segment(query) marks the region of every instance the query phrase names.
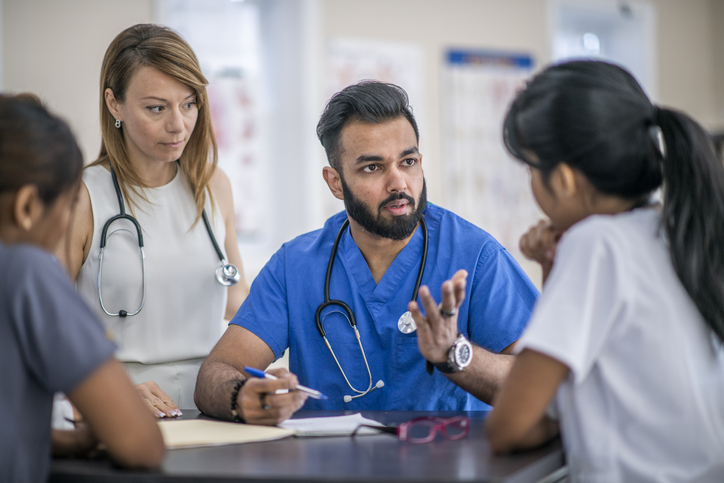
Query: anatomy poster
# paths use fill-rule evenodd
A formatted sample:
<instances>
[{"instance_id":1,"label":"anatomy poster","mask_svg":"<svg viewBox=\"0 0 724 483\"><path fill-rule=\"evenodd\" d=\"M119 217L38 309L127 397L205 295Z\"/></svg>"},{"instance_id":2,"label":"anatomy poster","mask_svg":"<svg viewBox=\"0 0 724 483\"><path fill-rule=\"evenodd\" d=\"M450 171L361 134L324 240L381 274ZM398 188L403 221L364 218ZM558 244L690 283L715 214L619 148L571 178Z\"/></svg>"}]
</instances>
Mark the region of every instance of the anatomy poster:
<instances>
[{"instance_id":1,"label":"anatomy poster","mask_svg":"<svg viewBox=\"0 0 724 483\"><path fill-rule=\"evenodd\" d=\"M445 206L493 235L520 261L524 264L518 248L518 239L540 216L529 188L529 176L525 166L510 156L505 150L502 139L502 124L506 111L516 92L531 74L533 65L531 57L525 55L483 51L452 50L447 53L442 75L443 162Z\"/></svg>"}]
</instances>

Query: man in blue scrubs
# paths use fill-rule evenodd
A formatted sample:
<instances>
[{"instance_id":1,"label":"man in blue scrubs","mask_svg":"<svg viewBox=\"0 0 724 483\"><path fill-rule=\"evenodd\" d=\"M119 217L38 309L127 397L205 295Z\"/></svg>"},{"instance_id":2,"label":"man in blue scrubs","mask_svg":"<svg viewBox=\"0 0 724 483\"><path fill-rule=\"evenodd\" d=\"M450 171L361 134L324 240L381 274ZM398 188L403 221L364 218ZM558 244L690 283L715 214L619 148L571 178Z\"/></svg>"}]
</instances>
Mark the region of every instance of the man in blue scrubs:
<instances>
[{"instance_id":1,"label":"man in blue scrubs","mask_svg":"<svg viewBox=\"0 0 724 483\"><path fill-rule=\"evenodd\" d=\"M345 88L330 100L316 128L330 164L322 173L333 195L344 202L346 210L327 219L324 227L285 243L253 281L251 292L199 373L195 399L200 410L217 417L273 425L300 409L389 410L485 410L512 363L511 349L527 322L538 292L510 254L486 232L427 200L417 128L405 91L394 85L368 81ZM279 369L279 380L245 380L244 366L265 368L288 349L291 374ZM329 400L306 399L298 390L274 395L275 389L294 388L297 382L325 393ZM315 324L315 314L325 299L326 276L336 237L340 236L328 281L328 297L344 303L323 307ZM411 302L420 270L423 284L419 294L426 316ZM409 307L420 328L411 332L400 320ZM459 334L445 330L441 318L456 317ZM424 223L428 230L427 259L423 266ZM357 336L343 304L348 306L356 322Z\"/></svg>"}]
</instances>

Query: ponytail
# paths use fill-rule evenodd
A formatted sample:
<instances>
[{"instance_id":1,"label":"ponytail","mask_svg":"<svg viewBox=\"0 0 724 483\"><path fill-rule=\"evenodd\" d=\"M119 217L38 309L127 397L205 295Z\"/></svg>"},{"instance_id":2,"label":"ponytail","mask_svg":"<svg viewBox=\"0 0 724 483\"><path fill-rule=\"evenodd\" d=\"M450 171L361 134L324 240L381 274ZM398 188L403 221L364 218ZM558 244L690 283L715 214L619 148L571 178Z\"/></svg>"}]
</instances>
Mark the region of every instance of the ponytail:
<instances>
[{"instance_id":1,"label":"ponytail","mask_svg":"<svg viewBox=\"0 0 724 483\"><path fill-rule=\"evenodd\" d=\"M651 192L664 184L664 205L661 223L668 239L672 263L678 277L710 328L724 342L724 165L715 154L711 140L698 124L683 113L654 106L633 76L621 67L601 61L570 61L548 67L531 79L511 105L504 121L503 138L507 150L515 157L539 170L545 178L559 163L564 162L583 173L598 191L636 202L649 197ZM535 153L535 159L525 155L526 150Z\"/></svg>"},{"instance_id":2,"label":"ponytail","mask_svg":"<svg viewBox=\"0 0 724 483\"><path fill-rule=\"evenodd\" d=\"M699 125L683 113L666 109L659 109L656 114L656 122L662 130L666 151L663 157L664 203L662 223L668 237L673 266L684 287L697 306L707 324L720 340L724 341L724 166L716 155L709 137Z\"/></svg>"}]
</instances>

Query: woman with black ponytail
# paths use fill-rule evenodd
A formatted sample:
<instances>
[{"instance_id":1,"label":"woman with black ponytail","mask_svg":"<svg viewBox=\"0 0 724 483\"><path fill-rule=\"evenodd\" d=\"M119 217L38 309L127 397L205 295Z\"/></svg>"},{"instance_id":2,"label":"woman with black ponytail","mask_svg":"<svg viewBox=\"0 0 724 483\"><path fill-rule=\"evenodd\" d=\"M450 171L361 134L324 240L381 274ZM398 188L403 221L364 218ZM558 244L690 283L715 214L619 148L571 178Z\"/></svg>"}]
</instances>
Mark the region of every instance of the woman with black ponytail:
<instances>
[{"instance_id":1,"label":"woman with black ponytail","mask_svg":"<svg viewBox=\"0 0 724 483\"><path fill-rule=\"evenodd\" d=\"M490 414L486 427L494 451L503 452L540 445L561 431L572 481L724 481L724 201L724 169L703 129L685 114L653 105L633 77L621 67L598 61L577 61L551 66L532 79L514 101L504 121L504 141L509 152L530 167L532 194L550 221L541 222L521 238L521 250L543 266L544 288L528 327L517 346L518 356ZM663 203L652 202L652 194L661 186Z\"/></svg>"}]
</instances>

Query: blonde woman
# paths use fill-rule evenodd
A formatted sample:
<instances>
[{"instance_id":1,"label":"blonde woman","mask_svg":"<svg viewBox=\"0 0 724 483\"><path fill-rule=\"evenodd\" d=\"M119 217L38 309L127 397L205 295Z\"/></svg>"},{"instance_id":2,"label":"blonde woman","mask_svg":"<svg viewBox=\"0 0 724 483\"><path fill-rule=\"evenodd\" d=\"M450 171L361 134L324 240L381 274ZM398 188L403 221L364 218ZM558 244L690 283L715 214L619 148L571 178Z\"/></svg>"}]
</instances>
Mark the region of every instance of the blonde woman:
<instances>
[{"instance_id":1,"label":"blonde woman","mask_svg":"<svg viewBox=\"0 0 724 483\"><path fill-rule=\"evenodd\" d=\"M231 187L228 178L217 166L217 151L206 90L207 81L190 46L173 31L160 25L139 24L122 31L109 46L102 64L100 99L102 140L100 156L85 169L77 214L66 264L80 292L102 320L110 338L118 345L117 356L157 417L180 416L182 409L195 409L193 391L200 364L222 334L222 319L232 317L248 293L235 233Z\"/></svg>"}]
</instances>

